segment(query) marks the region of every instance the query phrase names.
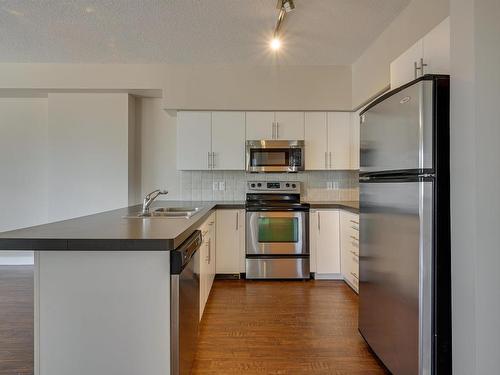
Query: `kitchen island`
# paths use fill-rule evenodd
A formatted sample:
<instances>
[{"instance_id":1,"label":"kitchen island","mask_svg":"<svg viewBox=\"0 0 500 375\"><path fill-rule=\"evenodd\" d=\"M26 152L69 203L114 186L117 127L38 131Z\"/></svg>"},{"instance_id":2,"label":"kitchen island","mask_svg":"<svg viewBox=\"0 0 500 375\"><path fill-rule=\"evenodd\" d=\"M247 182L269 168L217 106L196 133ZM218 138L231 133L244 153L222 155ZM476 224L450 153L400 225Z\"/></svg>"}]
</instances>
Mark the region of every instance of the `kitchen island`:
<instances>
[{"instance_id":1,"label":"kitchen island","mask_svg":"<svg viewBox=\"0 0 500 375\"><path fill-rule=\"evenodd\" d=\"M215 209L244 207L243 202L170 202L158 202L156 206L169 207L199 207L199 211L190 218L142 218L134 217L142 210L140 205L38 226L0 233L0 250L35 251L35 264L34 339L35 373L40 375L137 374L170 374L170 252L183 243L208 217Z\"/></svg>"}]
</instances>

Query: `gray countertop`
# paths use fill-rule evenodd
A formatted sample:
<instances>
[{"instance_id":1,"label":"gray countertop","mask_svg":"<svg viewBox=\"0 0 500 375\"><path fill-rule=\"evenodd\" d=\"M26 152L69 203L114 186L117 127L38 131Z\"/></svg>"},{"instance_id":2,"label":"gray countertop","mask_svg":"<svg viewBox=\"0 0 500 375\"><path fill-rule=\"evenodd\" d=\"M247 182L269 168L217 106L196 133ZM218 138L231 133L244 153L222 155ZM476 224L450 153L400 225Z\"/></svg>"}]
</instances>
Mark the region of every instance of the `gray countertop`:
<instances>
[{"instance_id":1,"label":"gray countertop","mask_svg":"<svg viewBox=\"0 0 500 375\"><path fill-rule=\"evenodd\" d=\"M182 218L156 218L152 219L128 218L127 216L138 213L141 209L140 205L133 206L82 217L16 230L0 233L0 250L36 250L103 251L125 250L136 251L169 251L175 249L191 235L204 221L214 209L243 209L246 203L242 201L206 202L166 201L157 201L152 207L161 207L192 206L201 207L201 211L188 219ZM358 202L309 202L312 208L335 208L344 209L357 213L359 206Z\"/></svg>"}]
</instances>

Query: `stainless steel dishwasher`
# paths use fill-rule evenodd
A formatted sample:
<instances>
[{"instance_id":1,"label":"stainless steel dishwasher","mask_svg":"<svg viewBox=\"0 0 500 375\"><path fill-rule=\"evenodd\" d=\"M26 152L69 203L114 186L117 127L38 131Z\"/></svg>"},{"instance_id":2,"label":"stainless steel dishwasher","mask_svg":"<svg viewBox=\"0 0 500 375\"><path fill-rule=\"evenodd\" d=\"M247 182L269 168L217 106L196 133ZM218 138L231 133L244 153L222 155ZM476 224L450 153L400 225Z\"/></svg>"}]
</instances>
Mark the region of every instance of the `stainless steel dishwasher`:
<instances>
[{"instance_id":1,"label":"stainless steel dishwasher","mask_svg":"<svg viewBox=\"0 0 500 375\"><path fill-rule=\"evenodd\" d=\"M202 242L202 236L200 231L196 230L188 239L175 250L171 252L171 375L184 375L190 374L193 363L196 350L198 335L200 288L199 272L200 270L199 249Z\"/></svg>"}]
</instances>

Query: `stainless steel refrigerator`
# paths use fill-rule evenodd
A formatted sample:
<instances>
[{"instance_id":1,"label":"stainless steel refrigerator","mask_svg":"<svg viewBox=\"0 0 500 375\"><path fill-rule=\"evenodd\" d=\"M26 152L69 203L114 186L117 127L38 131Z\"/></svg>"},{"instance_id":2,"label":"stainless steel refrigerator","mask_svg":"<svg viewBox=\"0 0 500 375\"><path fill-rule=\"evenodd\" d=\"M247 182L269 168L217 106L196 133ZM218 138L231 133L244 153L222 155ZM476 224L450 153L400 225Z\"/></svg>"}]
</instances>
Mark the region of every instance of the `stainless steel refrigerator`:
<instances>
[{"instance_id":1,"label":"stainless steel refrigerator","mask_svg":"<svg viewBox=\"0 0 500 375\"><path fill-rule=\"evenodd\" d=\"M378 98L361 113L360 136L360 274L359 299L359 330L373 351L393 375L434 375L451 374L451 302L449 160L449 76L426 75Z\"/></svg>"}]
</instances>

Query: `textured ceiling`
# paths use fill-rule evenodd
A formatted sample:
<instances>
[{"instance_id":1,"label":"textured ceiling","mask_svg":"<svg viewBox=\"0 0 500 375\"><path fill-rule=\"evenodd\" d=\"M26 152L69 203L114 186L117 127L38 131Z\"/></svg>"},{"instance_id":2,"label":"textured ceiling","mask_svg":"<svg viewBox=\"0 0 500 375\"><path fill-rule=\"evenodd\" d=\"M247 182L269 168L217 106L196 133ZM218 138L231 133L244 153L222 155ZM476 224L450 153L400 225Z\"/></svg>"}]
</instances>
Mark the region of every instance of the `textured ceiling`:
<instances>
[{"instance_id":1,"label":"textured ceiling","mask_svg":"<svg viewBox=\"0 0 500 375\"><path fill-rule=\"evenodd\" d=\"M404 8L411 0L295 0L296 8L287 18L284 29L283 48L278 54L272 53L267 46L277 17L276 0L101 0L97 1L69 0L0 0L0 62L140 63L205 64L263 64L280 63L298 65L337 65L351 64Z\"/></svg>"}]
</instances>

